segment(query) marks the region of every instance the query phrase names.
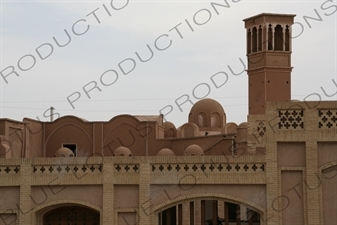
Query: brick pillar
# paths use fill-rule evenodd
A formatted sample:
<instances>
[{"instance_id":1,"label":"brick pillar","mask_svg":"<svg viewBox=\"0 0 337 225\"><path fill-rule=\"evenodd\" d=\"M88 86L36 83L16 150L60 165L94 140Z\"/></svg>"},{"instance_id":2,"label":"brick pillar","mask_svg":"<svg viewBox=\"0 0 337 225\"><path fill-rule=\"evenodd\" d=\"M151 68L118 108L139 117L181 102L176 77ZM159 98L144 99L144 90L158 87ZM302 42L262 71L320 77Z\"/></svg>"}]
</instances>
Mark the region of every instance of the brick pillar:
<instances>
[{"instance_id":1,"label":"brick pillar","mask_svg":"<svg viewBox=\"0 0 337 225\"><path fill-rule=\"evenodd\" d=\"M306 174L304 180L303 188L305 189L304 193L307 193L306 200L307 198L307 203L306 208L304 205L304 213L305 211L304 217L307 213L307 220L309 225L319 225L320 223L319 206L318 201L319 203L319 188L322 184L321 178L318 178L317 167L317 140L306 140ZM317 126L317 123L314 124ZM303 219L306 220L306 218Z\"/></svg>"},{"instance_id":2,"label":"brick pillar","mask_svg":"<svg viewBox=\"0 0 337 225\"><path fill-rule=\"evenodd\" d=\"M176 205L176 223L177 225L181 225L181 224L180 221L181 223L180 219L182 219L181 215L182 211L182 206L183 205L180 204Z\"/></svg>"},{"instance_id":3,"label":"brick pillar","mask_svg":"<svg viewBox=\"0 0 337 225\"><path fill-rule=\"evenodd\" d=\"M281 217L281 212L277 210L281 208L281 201L279 197L280 195L278 191L278 186L280 181L280 177L278 177L277 166L277 143L275 139L275 135L269 135L269 139L273 138L275 140L270 140L266 146L266 168L267 186L266 184L267 190L267 215L260 219L263 220L263 224L268 225L279 225L279 221Z\"/></svg>"},{"instance_id":4,"label":"brick pillar","mask_svg":"<svg viewBox=\"0 0 337 225\"><path fill-rule=\"evenodd\" d=\"M150 215L150 219L151 223L149 224L153 225L151 224L156 225L160 223L157 221L159 221L158 217L159 217L157 213L151 213ZM137 222L139 220L137 216ZM138 225L142 224L140 223L138 224L136 225ZM142 210L141 208L140 210Z\"/></svg>"},{"instance_id":5,"label":"brick pillar","mask_svg":"<svg viewBox=\"0 0 337 225\"><path fill-rule=\"evenodd\" d=\"M226 218L225 217L225 208L224 201L220 200L217 201L218 207L218 217L220 217L222 219Z\"/></svg>"},{"instance_id":6,"label":"brick pillar","mask_svg":"<svg viewBox=\"0 0 337 225\"><path fill-rule=\"evenodd\" d=\"M104 221L100 224L107 225L113 225L118 223L114 220L116 219L114 215L114 193L113 172L114 168L113 170L114 165L113 165L112 161L107 158L104 158L103 173L103 206L101 219Z\"/></svg>"},{"instance_id":7,"label":"brick pillar","mask_svg":"<svg viewBox=\"0 0 337 225\"><path fill-rule=\"evenodd\" d=\"M195 200L194 202L195 222L194 220L195 225L201 225L201 201L199 200Z\"/></svg>"},{"instance_id":8,"label":"brick pillar","mask_svg":"<svg viewBox=\"0 0 337 225\"><path fill-rule=\"evenodd\" d=\"M240 216L241 220L247 221L247 208L244 204L240 204Z\"/></svg>"},{"instance_id":9,"label":"brick pillar","mask_svg":"<svg viewBox=\"0 0 337 225\"><path fill-rule=\"evenodd\" d=\"M19 216L18 214L19 221L19 225L24 225L31 224L31 219L32 217L31 212L32 208L31 203L31 167L30 160L28 159L24 159L21 161L20 172L20 179L20 206L18 206L19 210Z\"/></svg>"},{"instance_id":10,"label":"brick pillar","mask_svg":"<svg viewBox=\"0 0 337 225\"><path fill-rule=\"evenodd\" d=\"M182 204L182 224L186 225L190 224L190 202L188 201L184 202Z\"/></svg>"},{"instance_id":11,"label":"brick pillar","mask_svg":"<svg viewBox=\"0 0 337 225\"><path fill-rule=\"evenodd\" d=\"M150 224L151 218L154 213L151 207L150 188L150 172L151 170L150 163L140 163L140 167L139 188L139 221L140 219L139 224Z\"/></svg>"}]
</instances>

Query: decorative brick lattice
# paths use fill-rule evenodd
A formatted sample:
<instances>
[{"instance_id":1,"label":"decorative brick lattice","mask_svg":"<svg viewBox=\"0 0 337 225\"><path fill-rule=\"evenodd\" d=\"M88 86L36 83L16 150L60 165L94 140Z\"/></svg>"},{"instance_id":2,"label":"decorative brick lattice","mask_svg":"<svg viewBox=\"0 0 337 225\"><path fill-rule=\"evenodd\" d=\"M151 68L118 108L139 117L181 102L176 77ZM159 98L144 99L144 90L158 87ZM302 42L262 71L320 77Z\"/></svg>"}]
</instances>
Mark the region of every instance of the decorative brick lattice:
<instances>
[{"instance_id":1,"label":"decorative brick lattice","mask_svg":"<svg viewBox=\"0 0 337 225\"><path fill-rule=\"evenodd\" d=\"M257 134L261 137L263 137L266 132L266 126L265 122L261 121L260 121L258 125L256 131L257 129Z\"/></svg>"},{"instance_id":2,"label":"decorative brick lattice","mask_svg":"<svg viewBox=\"0 0 337 225\"><path fill-rule=\"evenodd\" d=\"M102 171L103 166L101 165L33 165L32 168L32 173L35 174L55 174L64 173L101 173Z\"/></svg>"},{"instance_id":3,"label":"decorative brick lattice","mask_svg":"<svg viewBox=\"0 0 337 225\"><path fill-rule=\"evenodd\" d=\"M8 175L19 174L20 172L20 167L18 166L0 166L0 175Z\"/></svg>"},{"instance_id":4,"label":"decorative brick lattice","mask_svg":"<svg viewBox=\"0 0 337 225\"><path fill-rule=\"evenodd\" d=\"M279 129L282 130L295 130L304 129L304 120L303 122L304 111L302 110L280 110L279 113L280 122L279 123Z\"/></svg>"},{"instance_id":5,"label":"decorative brick lattice","mask_svg":"<svg viewBox=\"0 0 337 225\"><path fill-rule=\"evenodd\" d=\"M139 165L137 164L115 164L114 168L114 172L118 173L119 172L125 172L130 173L139 172Z\"/></svg>"},{"instance_id":6,"label":"decorative brick lattice","mask_svg":"<svg viewBox=\"0 0 337 225\"><path fill-rule=\"evenodd\" d=\"M159 164L152 164L152 172L177 172L200 173L200 171L204 172L211 172L209 173L216 172L226 173L249 172L263 172L265 167L264 168L264 164L260 163L244 164L239 164L232 163L228 164L176 164L178 165L170 164L165 165Z\"/></svg>"},{"instance_id":7,"label":"decorative brick lattice","mask_svg":"<svg viewBox=\"0 0 337 225\"><path fill-rule=\"evenodd\" d=\"M319 116L318 123L318 128L323 129L332 129L337 128L337 110L319 110L318 113L318 118Z\"/></svg>"}]
</instances>

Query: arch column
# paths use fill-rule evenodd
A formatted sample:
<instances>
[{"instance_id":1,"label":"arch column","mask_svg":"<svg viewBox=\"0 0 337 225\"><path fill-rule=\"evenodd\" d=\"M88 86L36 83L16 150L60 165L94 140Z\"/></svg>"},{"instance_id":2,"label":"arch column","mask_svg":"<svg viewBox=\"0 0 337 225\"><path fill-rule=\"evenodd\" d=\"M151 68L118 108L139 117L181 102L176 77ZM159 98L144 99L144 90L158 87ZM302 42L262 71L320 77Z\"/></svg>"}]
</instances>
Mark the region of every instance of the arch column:
<instances>
[{"instance_id":1,"label":"arch column","mask_svg":"<svg viewBox=\"0 0 337 225\"><path fill-rule=\"evenodd\" d=\"M254 52L253 51L253 32L251 27L250 32L250 53Z\"/></svg>"},{"instance_id":2,"label":"arch column","mask_svg":"<svg viewBox=\"0 0 337 225\"><path fill-rule=\"evenodd\" d=\"M247 28L247 54L253 53L252 52L252 32L250 27L248 30Z\"/></svg>"},{"instance_id":3,"label":"arch column","mask_svg":"<svg viewBox=\"0 0 337 225\"><path fill-rule=\"evenodd\" d=\"M190 224L190 203L188 202L183 202L182 205L182 224L186 225Z\"/></svg>"},{"instance_id":4,"label":"arch column","mask_svg":"<svg viewBox=\"0 0 337 225\"><path fill-rule=\"evenodd\" d=\"M276 25L275 24L271 24L272 34L272 50L275 50L275 31Z\"/></svg>"},{"instance_id":5,"label":"arch column","mask_svg":"<svg viewBox=\"0 0 337 225\"><path fill-rule=\"evenodd\" d=\"M283 36L283 47L282 45L283 49L282 47L283 51L285 51L286 39L286 34L285 36L286 32L286 27L283 23L281 26L282 28L283 34L282 32Z\"/></svg>"},{"instance_id":6,"label":"arch column","mask_svg":"<svg viewBox=\"0 0 337 225\"><path fill-rule=\"evenodd\" d=\"M151 223L149 224L155 224L153 225L157 224L160 224L158 217L159 217L159 213L157 213L153 212L152 214L151 212L150 219ZM142 210L141 208L140 210Z\"/></svg>"},{"instance_id":7,"label":"arch column","mask_svg":"<svg viewBox=\"0 0 337 225\"><path fill-rule=\"evenodd\" d=\"M262 28L263 28L262 33L263 31L262 39L263 50L262 48L263 52L264 51L268 50L268 31L269 25L266 23L265 23Z\"/></svg>"},{"instance_id":8,"label":"arch column","mask_svg":"<svg viewBox=\"0 0 337 225\"><path fill-rule=\"evenodd\" d=\"M195 217L194 224L197 225L202 225L201 222L201 201L198 199L194 201L194 213Z\"/></svg>"},{"instance_id":9,"label":"arch column","mask_svg":"<svg viewBox=\"0 0 337 225\"><path fill-rule=\"evenodd\" d=\"M266 35L267 39L266 44L267 42L267 48L265 49L270 50L274 50L275 46L274 45L274 28L275 28L274 24L267 24ZM269 36L269 29L271 29L271 33ZM271 46L271 49L269 49L269 42Z\"/></svg>"},{"instance_id":10,"label":"arch column","mask_svg":"<svg viewBox=\"0 0 337 225\"><path fill-rule=\"evenodd\" d=\"M217 201L218 204L218 208L217 206L218 210L218 217L223 218L221 219L225 218L225 205L224 201L220 200Z\"/></svg>"},{"instance_id":11,"label":"arch column","mask_svg":"<svg viewBox=\"0 0 337 225\"><path fill-rule=\"evenodd\" d=\"M262 38L263 34L263 30L261 24L259 27L258 25L257 32L257 51L262 51L263 49L263 36Z\"/></svg>"},{"instance_id":12,"label":"arch column","mask_svg":"<svg viewBox=\"0 0 337 225\"><path fill-rule=\"evenodd\" d=\"M259 44L260 46L259 39L259 27L257 27L256 30L256 45L257 47L256 52L258 52L260 48Z\"/></svg>"},{"instance_id":13,"label":"arch column","mask_svg":"<svg viewBox=\"0 0 337 225\"><path fill-rule=\"evenodd\" d=\"M286 25L286 26L288 30L288 36L286 37L288 41L288 49L289 47L288 51L292 51L292 43L291 45L292 41L292 26L288 25Z\"/></svg>"}]
</instances>

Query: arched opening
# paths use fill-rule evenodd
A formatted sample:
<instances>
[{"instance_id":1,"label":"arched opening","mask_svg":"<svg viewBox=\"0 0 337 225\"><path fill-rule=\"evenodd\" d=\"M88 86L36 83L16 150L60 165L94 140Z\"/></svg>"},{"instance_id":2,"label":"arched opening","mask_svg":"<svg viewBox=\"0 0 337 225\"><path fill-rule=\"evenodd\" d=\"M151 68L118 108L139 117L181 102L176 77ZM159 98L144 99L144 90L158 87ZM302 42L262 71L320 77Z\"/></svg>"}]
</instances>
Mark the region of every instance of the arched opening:
<instances>
[{"instance_id":1,"label":"arched opening","mask_svg":"<svg viewBox=\"0 0 337 225\"><path fill-rule=\"evenodd\" d=\"M268 29L268 50L273 50L273 43L272 45L273 37L272 26L273 25L269 24Z\"/></svg>"},{"instance_id":2,"label":"arched opening","mask_svg":"<svg viewBox=\"0 0 337 225\"><path fill-rule=\"evenodd\" d=\"M177 223L177 217L176 206L174 206L172 207L167 209L159 213L159 224L162 225L176 225Z\"/></svg>"},{"instance_id":3,"label":"arched opening","mask_svg":"<svg viewBox=\"0 0 337 225\"><path fill-rule=\"evenodd\" d=\"M283 51L283 29L281 25L277 25L275 28L274 42L275 50Z\"/></svg>"},{"instance_id":4,"label":"arched opening","mask_svg":"<svg viewBox=\"0 0 337 225\"><path fill-rule=\"evenodd\" d=\"M173 128L170 128L165 136L166 137L175 137L175 132Z\"/></svg>"},{"instance_id":5,"label":"arched opening","mask_svg":"<svg viewBox=\"0 0 337 225\"><path fill-rule=\"evenodd\" d=\"M186 126L184 129L184 137L194 137L194 128L191 126Z\"/></svg>"},{"instance_id":6,"label":"arched opening","mask_svg":"<svg viewBox=\"0 0 337 225\"><path fill-rule=\"evenodd\" d=\"M257 51L257 29L255 26L253 29L252 45L252 51L255 52Z\"/></svg>"},{"instance_id":7,"label":"arched opening","mask_svg":"<svg viewBox=\"0 0 337 225\"><path fill-rule=\"evenodd\" d=\"M248 29L247 36L247 54L250 54L251 52L251 31L252 30Z\"/></svg>"},{"instance_id":8,"label":"arched opening","mask_svg":"<svg viewBox=\"0 0 337 225\"><path fill-rule=\"evenodd\" d=\"M67 206L65 207L60 207L52 210L45 214L43 218L43 225L99 225L100 223L100 217L99 213L95 211L88 208L77 206Z\"/></svg>"},{"instance_id":9,"label":"arched opening","mask_svg":"<svg viewBox=\"0 0 337 225\"><path fill-rule=\"evenodd\" d=\"M158 213L158 219L159 225L192 225L196 224L209 225L260 225L260 214L252 209L243 204L237 204L229 202L218 200L199 200L190 201L189 203L179 204L166 209Z\"/></svg>"},{"instance_id":10,"label":"arched opening","mask_svg":"<svg viewBox=\"0 0 337 225\"><path fill-rule=\"evenodd\" d=\"M217 128L221 127L220 116L218 113L213 113L211 116L211 127L219 127Z\"/></svg>"},{"instance_id":11,"label":"arched opening","mask_svg":"<svg viewBox=\"0 0 337 225\"><path fill-rule=\"evenodd\" d=\"M199 113L197 117L198 119L198 124L199 128L202 128L207 126L206 121L206 114L202 112L200 113Z\"/></svg>"},{"instance_id":12,"label":"arched opening","mask_svg":"<svg viewBox=\"0 0 337 225\"><path fill-rule=\"evenodd\" d=\"M261 26L259 26L258 35L258 51L262 51L262 30Z\"/></svg>"}]
</instances>

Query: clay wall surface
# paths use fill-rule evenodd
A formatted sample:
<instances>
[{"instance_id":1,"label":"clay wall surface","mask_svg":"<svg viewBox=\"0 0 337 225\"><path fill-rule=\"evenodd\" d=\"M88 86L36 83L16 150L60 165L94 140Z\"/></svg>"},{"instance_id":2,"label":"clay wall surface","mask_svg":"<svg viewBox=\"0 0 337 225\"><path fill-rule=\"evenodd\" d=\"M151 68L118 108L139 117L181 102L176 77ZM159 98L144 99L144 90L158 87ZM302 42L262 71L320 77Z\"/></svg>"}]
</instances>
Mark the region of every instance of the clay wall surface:
<instances>
[{"instance_id":1,"label":"clay wall surface","mask_svg":"<svg viewBox=\"0 0 337 225\"><path fill-rule=\"evenodd\" d=\"M264 156L243 156L239 158L220 156L187 156L129 157L122 156L118 157L92 157L16 159L0 159L1 178L0 188L2 201L0 212L1 217L10 219L14 216L18 218L18 225L27 223L38 224L43 224L43 215L58 207L73 206L82 206L100 212L102 221L109 221L109 215L113 215L115 224L124 224L128 222L141 219L143 221L157 221L158 213L169 205L176 204L183 202L183 198L168 202L165 197L176 194L189 199L218 199L223 202L228 201L250 205L263 213L266 206L266 199L262 198L265 191L265 173L263 169L265 164ZM143 208L150 211L142 214ZM150 202L150 208L144 207ZM8 167L9 172L3 171ZM12 215L8 216L9 211Z\"/></svg>"}]
</instances>

